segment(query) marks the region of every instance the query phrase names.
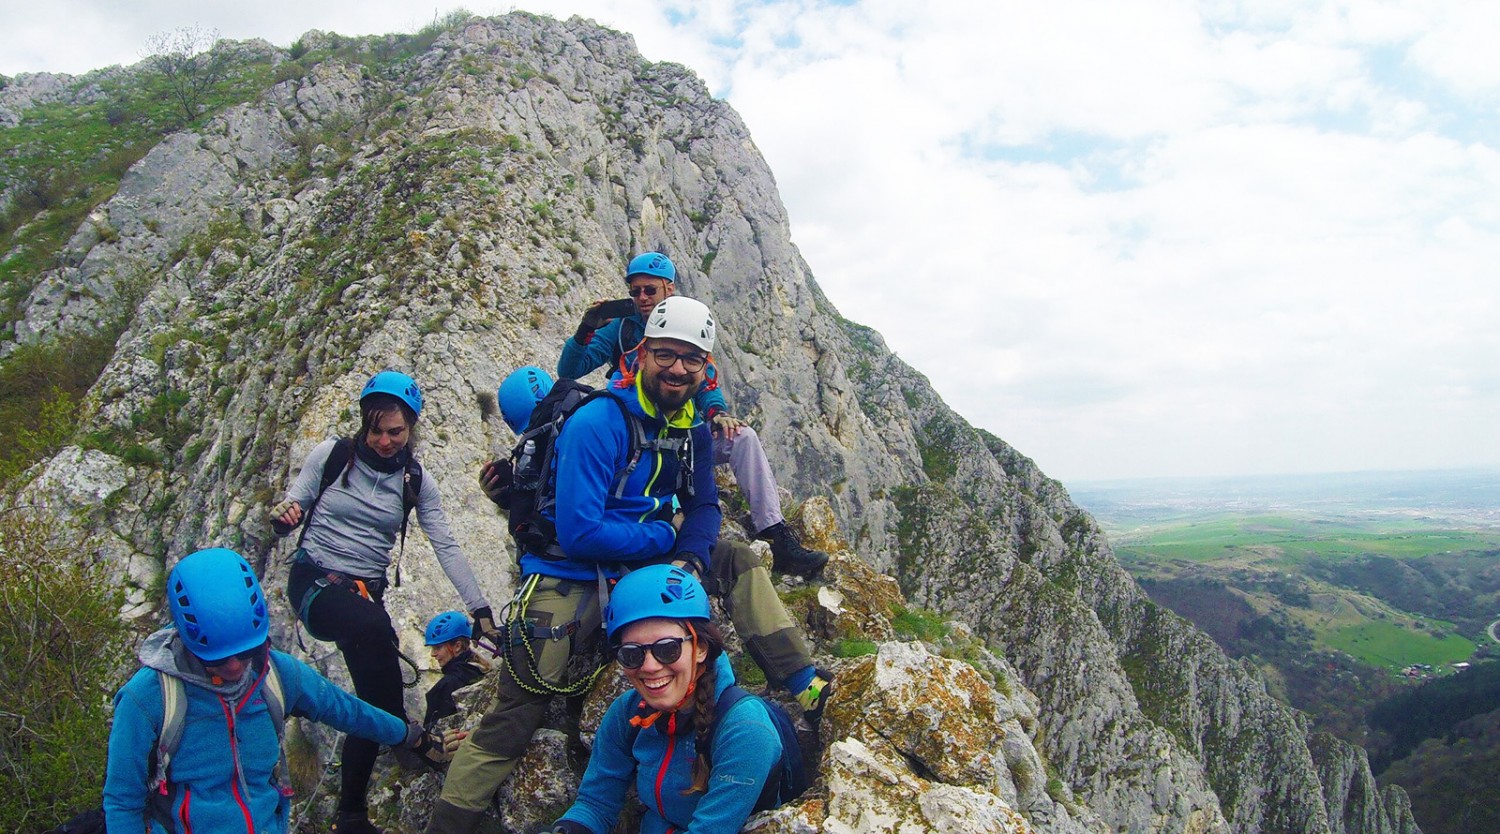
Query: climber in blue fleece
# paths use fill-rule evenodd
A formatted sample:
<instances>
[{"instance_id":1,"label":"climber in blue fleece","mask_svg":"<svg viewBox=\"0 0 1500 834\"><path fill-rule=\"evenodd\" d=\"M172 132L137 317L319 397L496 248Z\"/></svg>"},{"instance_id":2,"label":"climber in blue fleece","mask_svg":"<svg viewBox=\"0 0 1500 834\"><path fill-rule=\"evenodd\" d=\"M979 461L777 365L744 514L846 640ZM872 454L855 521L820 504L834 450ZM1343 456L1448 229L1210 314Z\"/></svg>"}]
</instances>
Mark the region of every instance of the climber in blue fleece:
<instances>
[{"instance_id":1,"label":"climber in blue fleece","mask_svg":"<svg viewBox=\"0 0 1500 834\"><path fill-rule=\"evenodd\" d=\"M527 552L520 560L522 573L594 581L596 564L603 565L607 577L619 577L628 563L667 555L692 557L705 567L716 544L722 519L711 458L712 440L707 425L699 420L690 398L669 415L654 402L645 385L667 374L639 375L625 389L609 386L607 390L643 422L648 437L682 439L686 444L679 454L691 455L691 483L678 483L683 463L670 450L645 454L621 488L614 480L629 462L629 433L616 404L600 400L587 404L571 417L557 440L555 522L559 543L569 559L558 560ZM674 525L674 495L680 503L680 527Z\"/></svg>"},{"instance_id":2,"label":"climber in blue fleece","mask_svg":"<svg viewBox=\"0 0 1500 834\"><path fill-rule=\"evenodd\" d=\"M174 625L148 637L139 654L144 667L116 694L104 791L106 826L110 832L246 832L250 834L279 834L288 830L291 797L278 729L268 703L269 664L274 664L285 716L298 715L387 745L408 747L434 764L447 758L441 740L341 690L305 664L267 646L268 614L260 585L248 563L234 551L218 548L195 552L181 560L168 575L167 588ZM179 681L184 709L181 740L170 757L164 780L158 787L154 775L159 737L165 724L165 696L161 674Z\"/></svg>"},{"instance_id":3,"label":"climber in blue fleece","mask_svg":"<svg viewBox=\"0 0 1500 834\"><path fill-rule=\"evenodd\" d=\"M781 740L762 700L747 697L734 704L726 715L715 715L721 693L734 682L717 627L711 621L707 594L691 574L672 565L655 565L632 572L618 583L605 615L608 638L625 675L635 688L615 699L602 720L576 800L552 829L561 834L606 834L614 828L632 782L646 810L640 834L711 834L739 831L754 808L782 752Z\"/></svg>"},{"instance_id":4,"label":"climber in blue fleece","mask_svg":"<svg viewBox=\"0 0 1500 834\"><path fill-rule=\"evenodd\" d=\"M752 427L729 413L716 367L710 362L692 399L699 418L710 425L714 440L714 463L728 463L749 506L751 534L770 543L775 570L807 577L817 574L828 560L827 554L804 547L785 523L781 507L779 489L760 438ZM579 378L604 365L607 374L628 370L628 363L647 332L647 320L660 302L676 294L676 267L666 255L648 251L631 259L624 275L630 299L595 304L587 310L574 336L564 343L556 370L560 378Z\"/></svg>"}]
</instances>

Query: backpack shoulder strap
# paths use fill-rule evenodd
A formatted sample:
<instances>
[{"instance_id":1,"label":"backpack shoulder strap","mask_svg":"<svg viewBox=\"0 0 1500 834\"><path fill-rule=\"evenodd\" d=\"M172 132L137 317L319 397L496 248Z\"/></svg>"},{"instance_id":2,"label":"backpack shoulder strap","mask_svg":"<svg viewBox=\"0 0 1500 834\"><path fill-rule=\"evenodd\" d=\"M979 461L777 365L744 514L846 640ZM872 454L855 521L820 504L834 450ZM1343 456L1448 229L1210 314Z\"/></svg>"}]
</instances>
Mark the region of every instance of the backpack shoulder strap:
<instances>
[{"instance_id":1,"label":"backpack shoulder strap","mask_svg":"<svg viewBox=\"0 0 1500 834\"><path fill-rule=\"evenodd\" d=\"M163 717L156 748L157 756L156 773L152 781L153 790L161 788L167 781L167 774L171 759L180 745L184 729L186 710L186 696L183 681L158 670L157 675L163 708Z\"/></svg>"},{"instance_id":2,"label":"backpack shoulder strap","mask_svg":"<svg viewBox=\"0 0 1500 834\"><path fill-rule=\"evenodd\" d=\"M626 466L617 473L611 493L617 498L622 497L626 482L639 464L646 442L644 426L641 420L619 397L609 396L618 408L626 424L628 441Z\"/></svg>"},{"instance_id":3,"label":"backpack shoulder strap","mask_svg":"<svg viewBox=\"0 0 1500 834\"><path fill-rule=\"evenodd\" d=\"M621 358L635 348L644 339L644 328L632 315L619 319L620 325L617 331L616 343L612 347L612 354L606 370L606 376L612 373L619 365Z\"/></svg>"},{"instance_id":4,"label":"backpack shoulder strap","mask_svg":"<svg viewBox=\"0 0 1500 834\"><path fill-rule=\"evenodd\" d=\"M285 739L286 703L284 687L274 657L268 651L266 655L267 669L261 684L263 697L278 738L279 758L272 775L283 797L292 797L293 791L290 781L290 770L287 758Z\"/></svg>"},{"instance_id":5,"label":"backpack shoulder strap","mask_svg":"<svg viewBox=\"0 0 1500 834\"><path fill-rule=\"evenodd\" d=\"M285 711L285 694L281 678L274 659L267 652L267 671L262 684L263 690L262 694L279 737L284 733Z\"/></svg>"},{"instance_id":6,"label":"backpack shoulder strap","mask_svg":"<svg viewBox=\"0 0 1500 834\"><path fill-rule=\"evenodd\" d=\"M801 748L795 729L786 715L779 707L743 689L737 684L730 684L720 695L716 704L714 719L709 735L711 748L716 743L717 731L722 718L740 701L750 698L760 701L768 714L773 730L777 735L782 748L780 759L772 767L753 811L768 810L799 795L806 787L806 776L803 768Z\"/></svg>"},{"instance_id":7,"label":"backpack shoulder strap","mask_svg":"<svg viewBox=\"0 0 1500 834\"><path fill-rule=\"evenodd\" d=\"M298 547L300 548L309 528L312 514L323 495L348 465L354 453L354 442L348 438L338 438L323 465L318 492L303 513L302 530L298 540Z\"/></svg>"}]
</instances>

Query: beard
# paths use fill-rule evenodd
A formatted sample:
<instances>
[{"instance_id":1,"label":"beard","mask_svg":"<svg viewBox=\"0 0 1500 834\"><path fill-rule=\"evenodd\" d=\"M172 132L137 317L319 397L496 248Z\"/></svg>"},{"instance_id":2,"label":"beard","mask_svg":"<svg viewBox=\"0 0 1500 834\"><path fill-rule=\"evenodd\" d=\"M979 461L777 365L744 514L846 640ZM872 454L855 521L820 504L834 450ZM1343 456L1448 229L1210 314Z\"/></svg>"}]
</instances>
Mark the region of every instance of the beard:
<instances>
[{"instance_id":1,"label":"beard","mask_svg":"<svg viewBox=\"0 0 1500 834\"><path fill-rule=\"evenodd\" d=\"M665 414L670 414L682 408L695 394L699 386L695 384L698 380L696 374L679 375L674 373L657 371L644 380L642 386L649 399ZM663 380L683 384L681 388L669 388L663 384Z\"/></svg>"}]
</instances>

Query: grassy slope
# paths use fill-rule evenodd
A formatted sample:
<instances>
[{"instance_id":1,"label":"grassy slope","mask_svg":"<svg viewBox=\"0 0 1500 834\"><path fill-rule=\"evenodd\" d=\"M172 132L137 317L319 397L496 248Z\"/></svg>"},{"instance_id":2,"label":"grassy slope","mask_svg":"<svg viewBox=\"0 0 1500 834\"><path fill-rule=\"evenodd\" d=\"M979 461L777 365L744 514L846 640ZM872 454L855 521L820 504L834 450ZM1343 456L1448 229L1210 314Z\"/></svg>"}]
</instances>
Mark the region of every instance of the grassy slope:
<instances>
[{"instance_id":1,"label":"grassy slope","mask_svg":"<svg viewBox=\"0 0 1500 834\"><path fill-rule=\"evenodd\" d=\"M1500 615L1500 533L1447 529L1437 522L1290 515L1217 516L1137 523L1129 532L1114 536L1120 558L1156 601L1198 624L1232 654L1257 661L1273 691L1312 716L1316 727L1366 747L1382 780L1408 789L1420 825L1430 834L1469 834L1499 830L1490 802L1476 801L1500 779L1500 713L1481 697L1464 697L1468 712L1445 708L1442 693L1456 685L1482 685L1478 671L1452 677L1449 663L1499 654L1483 627ZM1431 665L1440 676L1419 687L1392 672L1418 662Z\"/></svg>"},{"instance_id":2,"label":"grassy slope","mask_svg":"<svg viewBox=\"0 0 1500 834\"><path fill-rule=\"evenodd\" d=\"M1167 583L1189 574L1200 580L1215 579L1233 589L1261 615L1279 611L1309 629L1317 649L1342 651L1371 666L1394 669L1417 663L1444 665L1468 658L1486 640L1471 615L1460 625L1449 619L1456 613L1437 603L1417 611L1403 609L1399 600L1382 598L1378 585L1361 577L1361 567L1375 557L1410 561L1440 554L1473 553L1500 550L1500 533L1437 529L1415 521L1365 522L1354 519L1327 520L1297 515L1225 516L1136 529L1117 538L1117 551L1123 563L1139 578ZM1341 564L1337 576L1328 572L1332 564ZM1180 611L1194 621L1204 615Z\"/></svg>"}]
</instances>

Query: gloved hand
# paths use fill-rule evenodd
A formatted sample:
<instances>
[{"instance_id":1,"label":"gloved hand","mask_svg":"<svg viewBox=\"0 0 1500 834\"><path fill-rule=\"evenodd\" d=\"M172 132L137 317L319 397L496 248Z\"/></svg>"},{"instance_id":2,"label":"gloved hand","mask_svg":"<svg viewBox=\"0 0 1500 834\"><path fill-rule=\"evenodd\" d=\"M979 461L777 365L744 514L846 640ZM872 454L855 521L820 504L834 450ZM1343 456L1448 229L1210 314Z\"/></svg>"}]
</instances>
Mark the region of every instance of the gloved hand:
<instances>
[{"instance_id":1,"label":"gloved hand","mask_svg":"<svg viewBox=\"0 0 1500 834\"><path fill-rule=\"evenodd\" d=\"M721 412L712 418L713 430L717 434L722 434L730 439L736 437L741 427L746 426L745 422L726 413Z\"/></svg>"},{"instance_id":2,"label":"gloved hand","mask_svg":"<svg viewBox=\"0 0 1500 834\"><path fill-rule=\"evenodd\" d=\"M593 304L586 310L574 335L575 341L586 344L596 330L602 327L619 314L615 311L624 306L621 300L612 301L602 300ZM623 302L630 305L627 313L634 310L634 302L624 298Z\"/></svg>"},{"instance_id":3,"label":"gloved hand","mask_svg":"<svg viewBox=\"0 0 1500 834\"><path fill-rule=\"evenodd\" d=\"M273 507L268 514L273 526L273 530L278 537L288 535L302 520L302 509L299 503L291 499L285 499Z\"/></svg>"},{"instance_id":4,"label":"gloved hand","mask_svg":"<svg viewBox=\"0 0 1500 834\"><path fill-rule=\"evenodd\" d=\"M421 764L435 770L442 770L452 758L452 753L447 750L444 737L429 732L421 724L410 720L406 738L400 747L414 755Z\"/></svg>"},{"instance_id":5,"label":"gloved hand","mask_svg":"<svg viewBox=\"0 0 1500 834\"><path fill-rule=\"evenodd\" d=\"M680 552L674 555L671 563L692 573L702 581L707 581L708 573L704 560L695 553L687 552Z\"/></svg>"},{"instance_id":6,"label":"gloved hand","mask_svg":"<svg viewBox=\"0 0 1500 834\"><path fill-rule=\"evenodd\" d=\"M486 638L497 645L500 644L501 633L494 619L492 611L488 605L472 611L472 617L474 621L471 639L476 640Z\"/></svg>"},{"instance_id":7,"label":"gloved hand","mask_svg":"<svg viewBox=\"0 0 1500 834\"><path fill-rule=\"evenodd\" d=\"M498 506L508 511L510 499L509 491L512 481L513 473L508 461L497 459L486 464L482 467L479 478L480 484L487 497Z\"/></svg>"},{"instance_id":8,"label":"gloved hand","mask_svg":"<svg viewBox=\"0 0 1500 834\"><path fill-rule=\"evenodd\" d=\"M467 737L468 733L457 729L452 729L442 733L443 749L449 760L455 754L463 739Z\"/></svg>"}]
</instances>

